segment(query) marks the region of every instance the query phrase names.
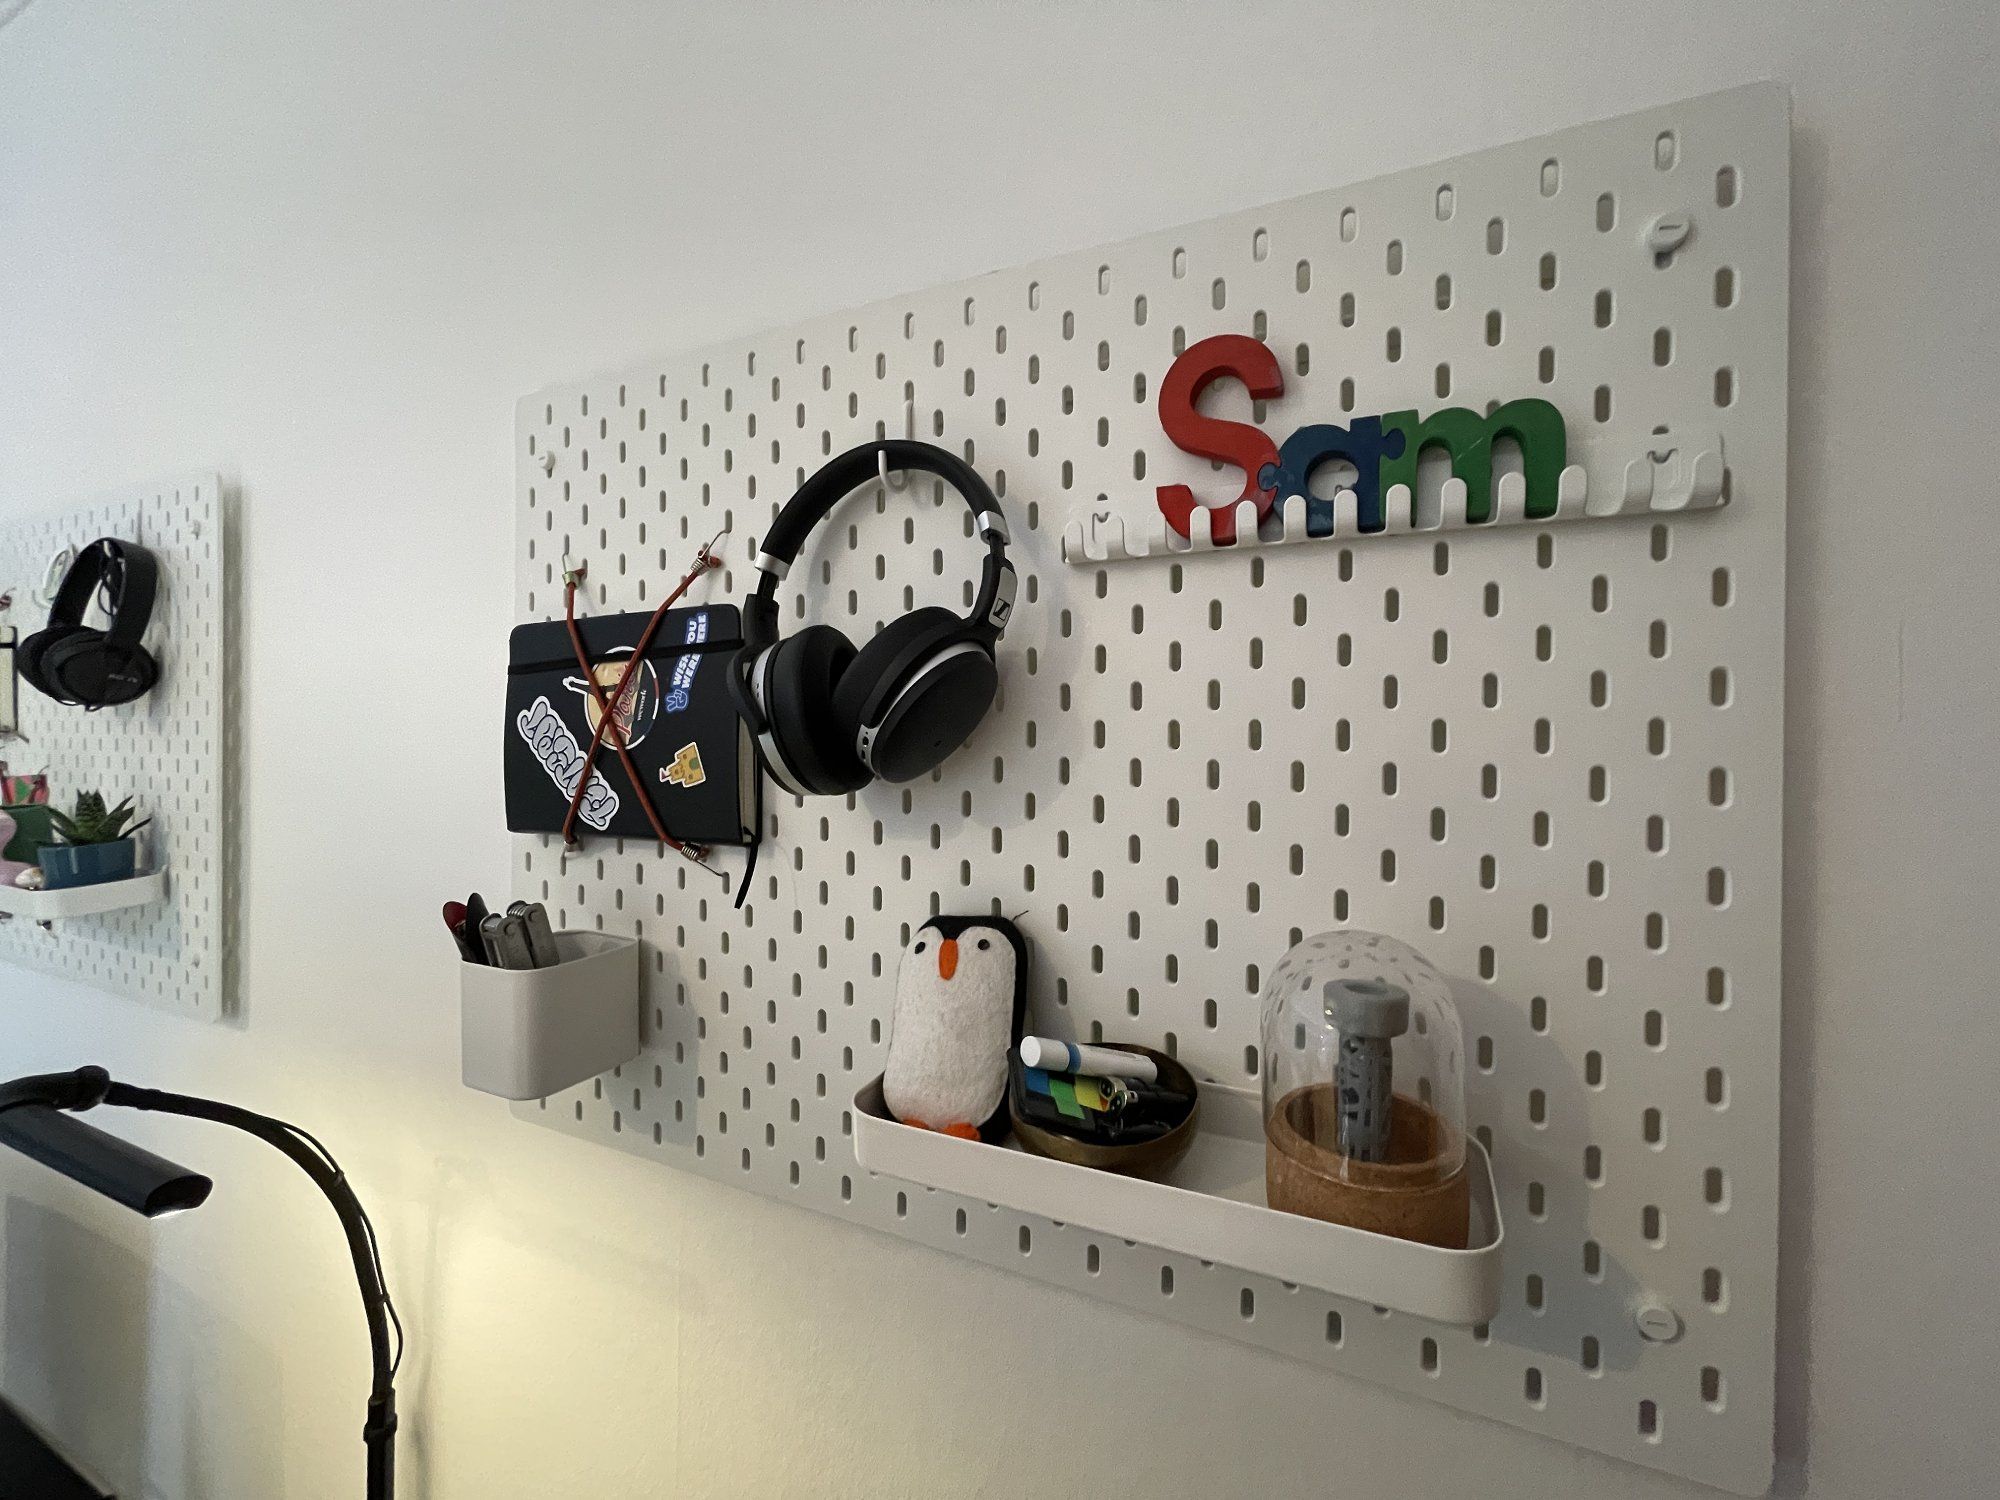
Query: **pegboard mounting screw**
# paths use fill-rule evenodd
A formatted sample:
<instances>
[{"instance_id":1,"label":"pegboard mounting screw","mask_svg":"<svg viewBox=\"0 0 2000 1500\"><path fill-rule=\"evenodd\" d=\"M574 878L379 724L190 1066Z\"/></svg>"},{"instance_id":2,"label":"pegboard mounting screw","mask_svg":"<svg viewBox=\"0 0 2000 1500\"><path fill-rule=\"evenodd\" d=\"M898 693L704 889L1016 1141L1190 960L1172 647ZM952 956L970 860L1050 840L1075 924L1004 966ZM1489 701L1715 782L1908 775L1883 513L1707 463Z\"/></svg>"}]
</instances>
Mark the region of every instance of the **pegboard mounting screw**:
<instances>
[{"instance_id":1,"label":"pegboard mounting screw","mask_svg":"<svg viewBox=\"0 0 2000 1500\"><path fill-rule=\"evenodd\" d=\"M1641 1337L1652 1343L1671 1343L1678 1339L1682 1331L1682 1324L1678 1315L1664 1300L1648 1296L1634 1305L1634 1322Z\"/></svg>"},{"instance_id":2,"label":"pegboard mounting screw","mask_svg":"<svg viewBox=\"0 0 2000 1500\"><path fill-rule=\"evenodd\" d=\"M1684 212L1668 212L1656 216L1648 225L1644 235L1644 243L1657 264L1664 265L1687 240L1692 232L1692 216Z\"/></svg>"}]
</instances>

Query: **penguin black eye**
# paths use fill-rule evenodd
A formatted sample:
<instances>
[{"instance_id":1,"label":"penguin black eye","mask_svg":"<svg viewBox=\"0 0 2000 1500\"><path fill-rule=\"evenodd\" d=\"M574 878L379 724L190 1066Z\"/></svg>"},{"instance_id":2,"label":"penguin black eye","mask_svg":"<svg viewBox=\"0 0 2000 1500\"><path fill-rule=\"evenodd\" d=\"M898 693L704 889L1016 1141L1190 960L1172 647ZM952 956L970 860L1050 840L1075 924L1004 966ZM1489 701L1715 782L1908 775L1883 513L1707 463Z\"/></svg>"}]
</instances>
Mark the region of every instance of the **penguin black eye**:
<instances>
[{"instance_id":1,"label":"penguin black eye","mask_svg":"<svg viewBox=\"0 0 2000 1500\"><path fill-rule=\"evenodd\" d=\"M927 944L923 941L916 942L913 952L920 954L926 950Z\"/></svg>"},{"instance_id":2,"label":"penguin black eye","mask_svg":"<svg viewBox=\"0 0 2000 1500\"><path fill-rule=\"evenodd\" d=\"M982 951L990 949L990 940L982 938L978 942L977 947Z\"/></svg>"}]
</instances>

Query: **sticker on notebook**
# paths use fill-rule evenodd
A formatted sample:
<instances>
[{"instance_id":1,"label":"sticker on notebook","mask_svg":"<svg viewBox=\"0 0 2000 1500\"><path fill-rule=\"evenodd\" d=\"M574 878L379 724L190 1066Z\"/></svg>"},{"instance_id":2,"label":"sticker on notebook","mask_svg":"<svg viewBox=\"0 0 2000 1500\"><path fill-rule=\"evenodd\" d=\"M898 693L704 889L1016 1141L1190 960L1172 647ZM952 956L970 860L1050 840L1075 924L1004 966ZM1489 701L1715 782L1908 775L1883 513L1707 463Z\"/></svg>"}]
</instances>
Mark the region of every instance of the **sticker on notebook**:
<instances>
[{"instance_id":1,"label":"sticker on notebook","mask_svg":"<svg viewBox=\"0 0 2000 1500\"><path fill-rule=\"evenodd\" d=\"M640 745L654 725L660 712L659 676L649 661L641 661L618 700L616 722L628 749ZM631 647L616 649L594 667L593 674L600 689L607 696L616 690L631 655ZM598 734L602 715L597 694L591 693L589 683L578 674L563 678L563 686L584 698L585 719L593 737Z\"/></svg>"},{"instance_id":2,"label":"sticker on notebook","mask_svg":"<svg viewBox=\"0 0 2000 1500\"><path fill-rule=\"evenodd\" d=\"M677 659L671 672L670 686L665 698L663 711L670 714L681 712L688 706L692 684L701 661L701 655L691 651ZM709 617L706 609L696 612L688 621L685 630L684 644L691 647L705 643L709 633Z\"/></svg>"},{"instance_id":3,"label":"sticker on notebook","mask_svg":"<svg viewBox=\"0 0 2000 1500\"><path fill-rule=\"evenodd\" d=\"M685 788L701 785L706 779L697 742L690 742L679 749L670 765L660 768L659 777L662 782Z\"/></svg>"},{"instance_id":4,"label":"sticker on notebook","mask_svg":"<svg viewBox=\"0 0 2000 1500\"><path fill-rule=\"evenodd\" d=\"M572 730L544 695L516 715L517 732L554 783L566 801L574 796L587 759ZM600 773L593 769L577 814L587 824L600 832L606 829L619 809L619 798Z\"/></svg>"}]
</instances>

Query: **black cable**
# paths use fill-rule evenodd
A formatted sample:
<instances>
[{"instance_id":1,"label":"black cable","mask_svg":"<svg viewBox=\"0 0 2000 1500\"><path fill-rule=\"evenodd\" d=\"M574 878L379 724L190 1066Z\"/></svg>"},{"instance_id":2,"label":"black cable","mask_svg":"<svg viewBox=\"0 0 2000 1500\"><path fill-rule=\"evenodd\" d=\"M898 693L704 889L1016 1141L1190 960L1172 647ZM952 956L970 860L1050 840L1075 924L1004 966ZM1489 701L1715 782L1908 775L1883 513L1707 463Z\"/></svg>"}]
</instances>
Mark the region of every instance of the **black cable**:
<instances>
[{"instance_id":1,"label":"black cable","mask_svg":"<svg viewBox=\"0 0 2000 1500\"><path fill-rule=\"evenodd\" d=\"M381 1256L379 1237L370 1217L357 1198L354 1206L368 1241L374 1274L384 1308L396 1336L395 1351L390 1363L391 1376L399 1369L405 1346L404 1330L387 1287ZM345 1183L346 1174L330 1150L314 1135L302 1127L271 1117L262 1117L289 1131L316 1151L334 1175Z\"/></svg>"}]
</instances>

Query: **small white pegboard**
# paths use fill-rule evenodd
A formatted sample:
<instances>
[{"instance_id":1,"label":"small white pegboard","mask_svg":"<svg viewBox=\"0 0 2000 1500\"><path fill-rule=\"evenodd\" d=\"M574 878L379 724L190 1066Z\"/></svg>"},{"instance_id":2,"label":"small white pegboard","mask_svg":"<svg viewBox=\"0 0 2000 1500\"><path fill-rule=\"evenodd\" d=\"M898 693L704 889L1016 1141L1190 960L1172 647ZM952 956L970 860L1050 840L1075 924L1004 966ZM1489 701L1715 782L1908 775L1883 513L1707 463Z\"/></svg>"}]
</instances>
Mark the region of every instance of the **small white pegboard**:
<instances>
[{"instance_id":1,"label":"small white pegboard","mask_svg":"<svg viewBox=\"0 0 2000 1500\"><path fill-rule=\"evenodd\" d=\"M561 557L588 558L591 609L650 607L725 522L732 562L708 597L739 600L759 534L799 482L833 452L914 425L991 476L1013 522L1022 590L996 712L938 776L840 799L776 799L755 888L739 916L720 882L645 843L598 844L564 866L553 838L520 839L514 893L548 901L559 922L639 935L651 944L642 1058L523 1115L744 1187L1660 1469L1751 1494L1770 1482L1776 1237L1789 131L1785 91L1759 85L926 292L527 398L519 408L518 614L559 614ZM1509 1225L1504 1312L1484 1329L1453 1330L858 1171L848 1101L884 1063L892 972L910 926L933 910L1025 912L1042 1025L1161 1046L1216 1079L1255 1080L1261 979L1298 935L1349 925L1403 936L1458 979L1470 1055L1468 1117L1490 1147ZM1181 348L1216 333L1251 333L1281 355L1287 390L1253 417L1278 439L1308 421L1537 395L1557 404L1586 463L1621 477L1664 427L1711 434L1729 469L1721 508L1064 565L1062 528L1103 511L1144 527L1156 484L1185 481L1210 503L1234 497L1242 477L1175 451L1155 415L1157 384ZM916 603L970 603L977 552L964 508L925 479L906 493L863 492L816 533L783 595L789 624L824 619L860 639ZM1657 265L1643 233L1663 213L1692 217L1687 243ZM1672 1340L1642 1338L1637 1306L1669 1308ZM1218 414L1254 416L1239 387L1211 393Z\"/></svg>"},{"instance_id":2,"label":"small white pegboard","mask_svg":"<svg viewBox=\"0 0 2000 1500\"><path fill-rule=\"evenodd\" d=\"M113 801L129 794L151 825L140 836L148 861L169 871L165 899L147 905L40 925L23 918L0 920L0 962L35 968L185 1015L217 1020L225 1010L230 926L224 822L228 793L225 729L228 642L225 513L219 478L203 474L120 492L80 508L0 524L0 593L12 592L13 605L0 619L25 638L47 622L47 603L36 596L54 555L107 535L140 541L160 563L159 598L144 642L162 666L161 683L133 704L92 712L57 704L21 682L18 699L25 740L0 740L0 755L16 772L48 771L56 803L67 805L79 790L102 790Z\"/></svg>"}]
</instances>

